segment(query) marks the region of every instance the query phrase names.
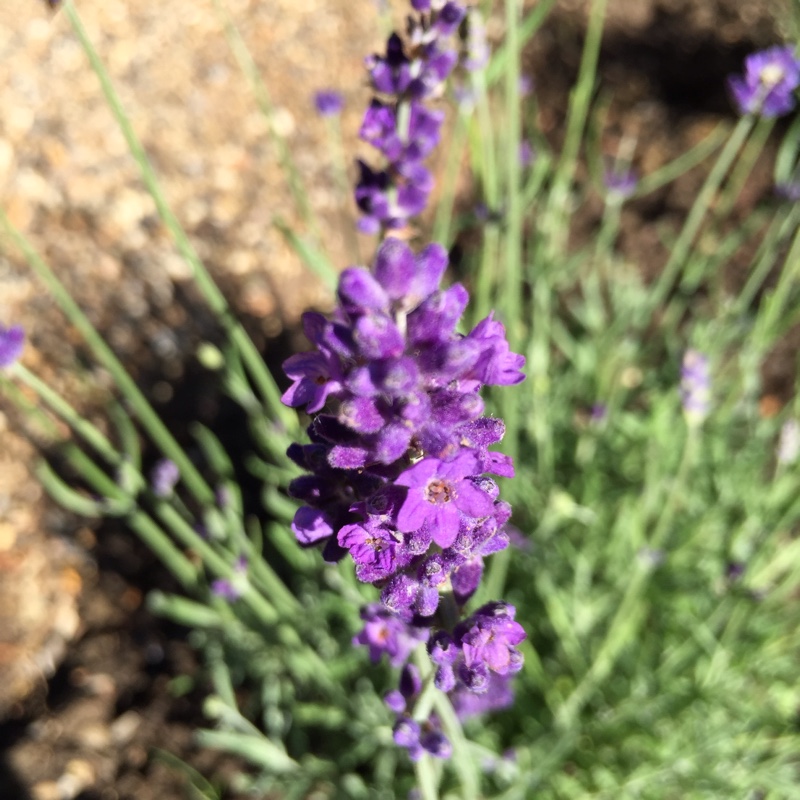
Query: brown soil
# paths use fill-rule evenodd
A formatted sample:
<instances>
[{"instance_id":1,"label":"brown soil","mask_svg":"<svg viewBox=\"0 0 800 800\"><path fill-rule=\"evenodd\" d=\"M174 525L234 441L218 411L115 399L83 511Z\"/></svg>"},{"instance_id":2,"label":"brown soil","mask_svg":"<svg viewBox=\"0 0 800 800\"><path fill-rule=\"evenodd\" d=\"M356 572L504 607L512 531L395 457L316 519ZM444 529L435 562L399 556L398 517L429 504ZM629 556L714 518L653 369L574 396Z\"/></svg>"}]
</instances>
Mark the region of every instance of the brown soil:
<instances>
[{"instance_id":1,"label":"brown soil","mask_svg":"<svg viewBox=\"0 0 800 800\"><path fill-rule=\"evenodd\" d=\"M36 458L9 407L0 405L0 716L0 783L4 800L116 800L181 798L183 778L153 755L158 748L175 752L207 776L229 773L235 764L192 747L191 731L202 719L199 693L176 698L169 681L196 668L183 632L150 617L141 604L150 587L171 588L168 578L129 534L109 526L89 526L48 503L29 472ZM164 412L212 421L220 409L215 389L197 381L192 354L198 342L216 335L158 218L91 72L63 17L33 2L0 5L0 73L4 112L0 122L0 200L14 223L24 230ZM275 214L295 223L287 188L264 122L228 48L210 2L140 0L134 4L84 0L79 8L163 181L164 191L199 252L269 358L305 307L331 301L269 224ZM744 54L779 40L769 0L611 0L602 60L603 84L614 94L601 147L613 154L622 136L635 138L637 167L647 173L700 139L721 118L732 116L724 91L724 75L739 69ZM324 126L310 114L311 93L331 85L345 92L344 141L352 154L365 92L361 56L380 45L375 2L340 0L229 0L229 7L270 89L279 130L288 137L334 264L349 263L342 208L328 159ZM75 334L14 252L0 250L0 322L21 322L31 337L23 360L89 414L107 380L101 371L89 369ZM585 26L585 1L565 0L526 57L541 103L540 124L557 140ZM664 261L657 227L682 217L702 177L697 170L674 185L625 209L621 247L649 275ZM740 213L770 192L769 154L751 180ZM575 222L576 241L592 235L600 209L590 203ZM489 25L493 36L503 34L499 17Z\"/></svg>"}]
</instances>

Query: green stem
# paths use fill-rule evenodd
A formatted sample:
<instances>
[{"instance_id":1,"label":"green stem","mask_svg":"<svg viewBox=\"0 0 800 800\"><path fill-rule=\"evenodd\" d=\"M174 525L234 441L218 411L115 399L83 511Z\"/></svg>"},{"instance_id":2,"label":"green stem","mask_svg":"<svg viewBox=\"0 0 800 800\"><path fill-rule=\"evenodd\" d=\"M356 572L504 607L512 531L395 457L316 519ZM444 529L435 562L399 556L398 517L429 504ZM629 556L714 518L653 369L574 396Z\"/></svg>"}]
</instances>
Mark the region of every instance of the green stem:
<instances>
[{"instance_id":1,"label":"green stem","mask_svg":"<svg viewBox=\"0 0 800 800\"><path fill-rule=\"evenodd\" d=\"M145 512L135 509L125 517L126 522L175 577L187 591L195 591L200 583L197 569L191 562L174 544L165 533ZM73 467L87 482L94 490L108 498L120 500L126 499L124 493L116 483L73 443L69 443L65 449L65 455Z\"/></svg>"},{"instance_id":2,"label":"green stem","mask_svg":"<svg viewBox=\"0 0 800 800\"><path fill-rule=\"evenodd\" d=\"M724 178L754 125L754 116L744 116L736 125L696 198L678 237L655 285L642 305L637 322L639 326L648 323L653 312L662 306L684 267L691 247L716 194Z\"/></svg>"},{"instance_id":3,"label":"green stem","mask_svg":"<svg viewBox=\"0 0 800 800\"><path fill-rule=\"evenodd\" d=\"M72 406L46 384L21 364L16 364L14 373L22 383L29 387L46 405L111 465L116 466L121 462L122 456L100 430L87 420L79 415Z\"/></svg>"},{"instance_id":4,"label":"green stem","mask_svg":"<svg viewBox=\"0 0 800 800\"><path fill-rule=\"evenodd\" d=\"M800 205L794 203L787 214L775 218L760 245L754 261L754 265L743 289L736 299L731 313L734 318L742 315L748 310L767 277L774 264L781 244L792 230L796 230L800 221Z\"/></svg>"},{"instance_id":5,"label":"green stem","mask_svg":"<svg viewBox=\"0 0 800 800\"><path fill-rule=\"evenodd\" d=\"M561 156L553 177L553 185L545 211L542 226L548 242L547 263L551 265L564 250L569 232L569 197L588 115L595 81L607 0L593 0L577 81L571 96L566 132Z\"/></svg>"},{"instance_id":6,"label":"green stem","mask_svg":"<svg viewBox=\"0 0 800 800\"><path fill-rule=\"evenodd\" d=\"M523 293L522 270L522 202L519 159L521 132L520 98L519 93L520 71L520 48L519 29L521 21L522 7L520 0L506 0L506 37L508 52L505 90L508 137L505 143L506 153L506 188L507 204L504 237L503 309L510 347L515 351L523 340L523 325L522 302ZM504 450L514 461L519 457L519 435L520 403L519 392L509 388L502 394L501 409L506 428Z\"/></svg>"},{"instance_id":7,"label":"green stem","mask_svg":"<svg viewBox=\"0 0 800 800\"><path fill-rule=\"evenodd\" d=\"M249 49L233 21L225 3L220 0L213 0L214 6L223 28L231 50L255 97L257 105L267 122L270 138L278 154L278 161L284 173L297 210L304 222L309 226L316 242L320 239L316 218L309 204L299 173L293 160L291 150L285 137L280 134L275 123L274 107L268 90Z\"/></svg>"},{"instance_id":8,"label":"green stem","mask_svg":"<svg viewBox=\"0 0 800 800\"><path fill-rule=\"evenodd\" d=\"M232 342L238 349L249 373L273 416L282 421L291 431L297 427L297 416L280 402L281 394L275 381L254 344L233 314L224 296L212 279L166 200L153 168L100 58L91 41L72 0L65 0L64 10L81 44L100 83L107 102L125 138L129 148L139 168L142 179L153 199L160 216L171 235L178 250L191 268L196 285Z\"/></svg>"},{"instance_id":9,"label":"green stem","mask_svg":"<svg viewBox=\"0 0 800 800\"><path fill-rule=\"evenodd\" d=\"M456 191L456 184L463 158L468 129L467 119L464 112L460 112L456 120L451 144L448 150L447 159L442 182L442 189L437 208L433 229L433 241L440 243L447 247L450 243L452 220Z\"/></svg>"},{"instance_id":10,"label":"green stem","mask_svg":"<svg viewBox=\"0 0 800 800\"><path fill-rule=\"evenodd\" d=\"M129 406L138 417L145 429L167 458L175 462L189 491L200 504L214 503L214 493L181 447L164 424L119 360L52 270L41 258L29 242L10 221L2 208L0 208L0 226L22 252L33 270L46 286L69 320L81 334L97 359L109 372Z\"/></svg>"},{"instance_id":11,"label":"green stem","mask_svg":"<svg viewBox=\"0 0 800 800\"><path fill-rule=\"evenodd\" d=\"M590 669L557 712L555 722L557 728L568 731L573 728L578 715L599 686L610 674L622 651L634 641L647 611L647 606L641 599L652 573L652 565L641 559L634 568L620 603ZM647 547L658 549L663 546L679 504L684 495L686 480L695 455L697 441L695 428L689 426L678 471Z\"/></svg>"},{"instance_id":12,"label":"green stem","mask_svg":"<svg viewBox=\"0 0 800 800\"><path fill-rule=\"evenodd\" d=\"M355 232L354 224L345 204L352 202L352 190L351 183L348 177L348 165L343 142L340 116L336 115L334 119L326 119L327 124L329 143L332 155L332 161L336 183L341 194L341 213L342 223L352 256L357 264L361 264L361 257L358 239Z\"/></svg>"}]
</instances>

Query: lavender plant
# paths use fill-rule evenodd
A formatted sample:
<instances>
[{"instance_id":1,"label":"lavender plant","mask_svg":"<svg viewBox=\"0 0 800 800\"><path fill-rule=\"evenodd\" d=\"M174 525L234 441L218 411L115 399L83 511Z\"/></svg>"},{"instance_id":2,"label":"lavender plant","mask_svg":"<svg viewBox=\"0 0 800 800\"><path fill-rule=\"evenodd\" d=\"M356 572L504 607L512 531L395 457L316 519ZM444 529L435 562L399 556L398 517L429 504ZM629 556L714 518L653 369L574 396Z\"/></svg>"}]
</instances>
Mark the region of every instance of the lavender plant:
<instances>
[{"instance_id":1,"label":"lavender plant","mask_svg":"<svg viewBox=\"0 0 800 800\"><path fill-rule=\"evenodd\" d=\"M199 355L245 412L252 448L245 465L260 483L266 515L247 501L241 467L208 427L192 430L202 460L190 458L45 263L2 213L1 223L111 375L125 404L112 404L109 432L92 423L27 369L20 327L0 327L0 382L30 423L57 440L54 416L75 433L62 450L77 477L68 479L43 462L39 476L57 500L81 515L122 517L171 569L186 596L152 595L151 608L188 626L204 662L209 726L196 734L200 744L237 754L251 766L232 786L257 796L477 798L791 797L797 794L797 588L800 577L796 376L776 415L764 414L765 361L799 320L800 208L789 193L761 198L743 219L732 220L753 170L774 142L776 186L797 183L800 125L795 117L800 61L791 44L752 54L727 87L739 118L652 172L628 135L612 159L600 146L604 108L593 106L606 2L592 1L580 68L560 137L538 129L538 81L523 80L521 53L555 4L504 2L505 40L491 57L480 11L455 2L412 0L407 26L365 63L373 93L358 134L378 155L356 163L355 198L359 230L377 237L374 255L338 275L333 313L308 312L302 324L312 350L291 356L276 380L230 312L173 213L72 2L62 5L92 63L167 227L220 322L222 350L207 345ZM704 175L681 225L658 230L667 247L655 280L647 283L620 238L626 211L694 168ZM290 180L303 231L276 225L313 270L335 282L306 198ZM232 17L218 1L228 40L268 120L272 105ZM330 87L313 98L316 112L338 127L342 87ZM599 203L603 209L587 245L574 236L571 217ZM718 277L743 252L751 262L739 290ZM465 160L471 168L470 197L455 206L455 177ZM437 194L432 155L447 134L449 150ZM269 126L279 160L294 178L289 145ZM455 74L458 112L447 129L447 79ZM294 408L306 413L305 443ZM141 438L157 452L143 459Z\"/></svg>"}]
</instances>

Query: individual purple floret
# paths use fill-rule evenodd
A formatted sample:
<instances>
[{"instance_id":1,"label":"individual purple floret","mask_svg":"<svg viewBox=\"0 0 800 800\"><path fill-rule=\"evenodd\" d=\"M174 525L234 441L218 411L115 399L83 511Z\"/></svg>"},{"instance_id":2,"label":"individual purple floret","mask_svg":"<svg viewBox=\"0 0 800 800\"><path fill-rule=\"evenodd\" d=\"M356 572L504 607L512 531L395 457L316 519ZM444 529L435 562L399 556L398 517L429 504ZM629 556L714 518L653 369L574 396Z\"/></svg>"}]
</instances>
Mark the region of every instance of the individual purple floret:
<instances>
[{"instance_id":1,"label":"individual purple floret","mask_svg":"<svg viewBox=\"0 0 800 800\"><path fill-rule=\"evenodd\" d=\"M0 322L0 368L8 368L18 360L22 352L24 346L25 334L21 326L16 325L6 328Z\"/></svg>"},{"instance_id":2,"label":"individual purple floret","mask_svg":"<svg viewBox=\"0 0 800 800\"><path fill-rule=\"evenodd\" d=\"M374 603L361 609L361 618L365 624L361 632L353 639L353 643L368 646L371 661L377 662L385 653L391 665L396 667L403 665L417 645L427 639L429 632L423 628L416 628L406 624L380 604Z\"/></svg>"},{"instance_id":3,"label":"individual purple floret","mask_svg":"<svg viewBox=\"0 0 800 800\"><path fill-rule=\"evenodd\" d=\"M244 593L247 584L246 575L248 563L245 557L241 556L237 560L234 566L234 573L230 579L215 579L211 585L211 590L214 595L229 602L233 602L239 599Z\"/></svg>"},{"instance_id":4,"label":"individual purple floret","mask_svg":"<svg viewBox=\"0 0 800 800\"><path fill-rule=\"evenodd\" d=\"M681 368L681 401L687 421L694 425L700 424L709 414L711 402L711 382L708 357L693 349L688 349L684 355Z\"/></svg>"},{"instance_id":5,"label":"individual purple floret","mask_svg":"<svg viewBox=\"0 0 800 800\"><path fill-rule=\"evenodd\" d=\"M775 184L774 191L779 198L792 202L796 202L800 201L800 181L794 180Z\"/></svg>"},{"instance_id":6,"label":"individual purple floret","mask_svg":"<svg viewBox=\"0 0 800 800\"><path fill-rule=\"evenodd\" d=\"M796 104L795 91L800 84L800 60L796 57L794 47L790 45L773 47L750 55L745 60L745 76L729 76L728 87L740 114L757 113L766 118L779 117L792 111Z\"/></svg>"},{"instance_id":7,"label":"individual purple floret","mask_svg":"<svg viewBox=\"0 0 800 800\"><path fill-rule=\"evenodd\" d=\"M174 489L180 478L180 473L177 465L169 459L161 459L156 463L151 472L151 487L154 494L160 498L167 498L172 494Z\"/></svg>"},{"instance_id":8,"label":"individual purple floret","mask_svg":"<svg viewBox=\"0 0 800 800\"><path fill-rule=\"evenodd\" d=\"M410 488L406 498L398 513L397 524L402 531L416 531L428 522L433 533L433 541L442 548L450 547L459 532L462 514L474 518L488 517L494 504L492 498L478 488L471 479L479 470L479 461L475 452L465 451L449 462L431 458L424 459L402 473L394 483Z\"/></svg>"},{"instance_id":9,"label":"individual purple floret","mask_svg":"<svg viewBox=\"0 0 800 800\"><path fill-rule=\"evenodd\" d=\"M330 117L338 115L342 110L344 103L344 99L341 93L333 90L320 90L315 93L314 98L314 105L319 115L325 117Z\"/></svg>"},{"instance_id":10,"label":"individual purple floret","mask_svg":"<svg viewBox=\"0 0 800 800\"><path fill-rule=\"evenodd\" d=\"M610 199L621 201L629 198L634 194L638 185L638 175L632 168L622 169L610 169L605 172L603 178L603 182Z\"/></svg>"}]
</instances>

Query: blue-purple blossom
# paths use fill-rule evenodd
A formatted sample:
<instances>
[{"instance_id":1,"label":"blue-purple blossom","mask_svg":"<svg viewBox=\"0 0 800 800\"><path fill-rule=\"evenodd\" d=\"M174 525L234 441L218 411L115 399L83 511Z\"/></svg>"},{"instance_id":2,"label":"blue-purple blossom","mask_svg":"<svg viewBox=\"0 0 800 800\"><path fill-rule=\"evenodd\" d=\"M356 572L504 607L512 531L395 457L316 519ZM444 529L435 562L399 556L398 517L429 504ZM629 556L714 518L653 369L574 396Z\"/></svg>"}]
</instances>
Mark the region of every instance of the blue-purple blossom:
<instances>
[{"instance_id":1,"label":"blue-purple blossom","mask_svg":"<svg viewBox=\"0 0 800 800\"><path fill-rule=\"evenodd\" d=\"M314 98L314 104L317 111L322 117L330 117L338 115L342 110L344 103L344 99L341 93L334 90L320 90L315 93Z\"/></svg>"},{"instance_id":2,"label":"blue-purple blossom","mask_svg":"<svg viewBox=\"0 0 800 800\"><path fill-rule=\"evenodd\" d=\"M519 162L522 167L529 167L533 162L535 158L535 151L529 141L521 141L519 148Z\"/></svg>"},{"instance_id":3,"label":"blue-purple blossom","mask_svg":"<svg viewBox=\"0 0 800 800\"><path fill-rule=\"evenodd\" d=\"M711 405L711 381L708 357L696 350L690 348L684 355L681 368L681 400L685 416L688 422L693 425L699 425L708 415Z\"/></svg>"},{"instance_id":4,"label":"blue-purple blossom","mask_svg":"<svg viewBox=\"0 0 800 800\"><path fill-rule=\"evenodd\" d=\"M239 599L244 593L247 587L247 582L246 575L248 563L245 557L240 556L235 563L233 573L230 578L225 578L215 579L211 584L211 590L214 595L229 602L233 602Z\"/></svg>"},{"instance_id":5,"label":"blue-purple blossom","mask_svg":"<svg viewBox=\"0 0 800 800\"><path fill-rule=\"evenodd\" d=\"M368 646L370 659L377 663L385 653L391 666L398 667L405 663L416 646L427 639L429 630L413 627L405 623L380 604L374 603L361 609L361 618L364 622L364 627L353 639L354 644Z\"/></svg>"},{"instance_id":6,"label":"blue-purple blossom","mask_svg":"<svg viewBox=\"0 0 800 800\"><path fill-rule=\"evenodd\" d=\"M452 545L459 531L461 514L476 518L488 516L491 512L494 502L469 479L478 472L479 462L474 452L465 451L449 462L433 458L425 458L401 474L395 481L396 485L408 487L409 492L398 514L397 523L400 530L415 531L427 522L433 531L433 541L442 548Z\"/></svg>"},{"instance_id":7,"label":"blue-purple blossom","mask_svg":"<svg viewBox=\"0 0 800 800\"><path fill-rule=\"evenodd\" d=\"M793 180L777 183L774 188L775 195L790 202L796 202L800 201L800 181L796 180Z\"/></svg>"},{"instance_id":8,"label":"blue-purple blossom","mask_svg":"<svg viewBox=\"0 0 800 800\"><path fill-rule=\"evenodd\" d=\"M25 335L23 328L17 324L7 328L0 323L0 368L8 368L18 360L24 347Z\"/></svg>"},{"instance_id":9,"label":"blue-purple blossom","mask_svg":"<svg viewBox=\"0 0 800 800\"><path fill-rule=\"evenodd\" d=\"M416 253L400 238L385 237L370 267L353 266L340 273L335 311L328 317L315 313L304 314L303 325L312 349L288 358L283 367L291 382L281 399L311 415L307 445L293 444L286 454L305 472L290 483L289 494L301 502L291 526L301 546L319 545L327 562L351 556L358 579L380 589L380 600L361 609L363 625L352 644L366 646L373 662L386 656L392 666L403 667L398 687L385 695L386 706L396 715L393 738L415 761L425 753L447 759L453 751L437 716L420 703L424 684L416 666L408 663L411 652L426 642L433 667L433 689L447 693L461 716L507 705L513 697L508 679L523 666L517 645L525 636L511 605L490 602L464 620L463 608L479 587L486 558L510 545L507 524L512 514L493 476L514 477L513 459L492 449L505 435L503 420L485 417L481 391L486 385L511 386L523 380L524 357L511 351L503 324L491 314L463 333L459 325L470 298L463 285L440 286L449 263L446 249L435 242ZM439 94L458 57L447 41L461 28L466 12L461 4L445 0L413 0L405 41L393 33L383 53L365 61L376 96L364 115L359 137L381 152L381 167L359 160L360 174L355 194L362 231L381 233L404 226L425 208L434 180L423 161L439 142L443 115L424 104Z\"/></svg>"},{"instance_id":10,"label":"blue-purple blossom","mask_svg":"<svg viewBox=\"0 0 800 800\"><path fill-rule=\"evenodd\" d=\"M169 459L161 459L156 463L151 472L151 487L153 492L157 497L166 498L171 495L180 478L180 472L178 467L174 462Z\"/></svg>"},{"instance_id":11,"label":"blue-purple blossom","mask_svg":"<svg viewBox=\"0 0 800 800\"><path fill-rule=\"evenodd\" d=\"M638 176L635 170L631 168L623 168L625 169L613 168L605 171L603 178L603 182L610 199L619 201L627 199L635 193L638 183Z\"/></svg>"},{"instance_id":12,"label":"blue-purple blossom","mask_svg":"<svg viewBox=\"0 0 800 800\"><path fill-rule=\"evenodd\" d=\"M800 59L796 58L794 46L789 45L777 46L751 54L745 60L745 72L743 76L730 76L727 82L733 99L740 114L756 113L766 118L772 118L782 116L792 111L796 104L795 91L800 84Z\"/></svg>"},{"instance_id":13,"label":"blue-purple blossom","mask_svg":"<svg viewBox=\"0 0 800 800\"><path fill-rule=\"evenodd\" d=\"M607 419L608 413L608 407L605 403L597 402L592 405L590 410L589 417L591 423L595 425L600 425Z\"/></svg>"}]
</instances>

